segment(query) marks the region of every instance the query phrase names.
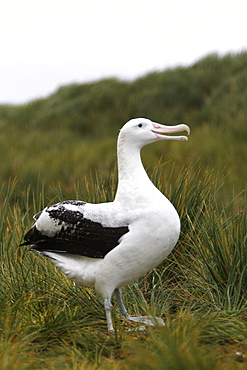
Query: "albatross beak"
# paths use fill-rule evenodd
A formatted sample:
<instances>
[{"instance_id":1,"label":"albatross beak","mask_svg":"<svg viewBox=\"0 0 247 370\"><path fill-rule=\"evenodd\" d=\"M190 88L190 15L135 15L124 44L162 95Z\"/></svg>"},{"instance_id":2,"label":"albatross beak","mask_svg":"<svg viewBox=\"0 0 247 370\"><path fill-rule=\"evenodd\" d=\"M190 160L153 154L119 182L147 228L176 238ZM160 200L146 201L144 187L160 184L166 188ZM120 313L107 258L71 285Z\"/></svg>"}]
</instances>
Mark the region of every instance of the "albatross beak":
<instances>
[{"instance_id":1,"label":"albatross beak","mask_svg":"<svg viewBox=\"0 0 247 370\"><path fill-rule=\"evenodd\" d=\"M157 123L153 123L153 127L154 127L152 131L156 136L158 140L176 140L187 141L189 137L185 136L181 136L161 135L163 134L170 134L179 132L186 131L189 136L190 132L190 128L186 125L184 124L180 124L173 126L168 126Z\"/></svg>"}]
</instances>

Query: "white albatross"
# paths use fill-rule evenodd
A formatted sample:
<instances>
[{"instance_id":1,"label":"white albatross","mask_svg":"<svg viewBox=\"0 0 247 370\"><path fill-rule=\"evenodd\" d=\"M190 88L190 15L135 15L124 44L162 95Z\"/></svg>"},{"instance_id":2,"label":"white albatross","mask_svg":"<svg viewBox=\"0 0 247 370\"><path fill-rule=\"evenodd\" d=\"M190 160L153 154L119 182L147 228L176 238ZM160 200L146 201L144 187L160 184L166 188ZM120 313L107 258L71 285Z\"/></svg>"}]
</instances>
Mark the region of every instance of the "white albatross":
<instances>
[{"instance_id":1,"label":"white albatross","mask_svg":"<svg viewBox=\"0 0 247 370\"><path fill-rule=\"evenodd\" d=\"M142 164L140 153L142 147L147 144L161 140L187 140L187 136L167 136L162 134L170 134L185 131L189 134L189 127L184 124L172 126L165 126L144 118L135 118L127 122L120 131L118 138L117 152L118 162L118 186L114 201L105 203L94 204L81 201L65 201L49 206L34 216L36 222L24 237L25 242L21 245L33 245L30 249L38 252L47 257L70 278L83 287L95 287L97 295L103 298L109 332L114 330L111 315L111 299L113 292L117 299L121 312L125 318L148 325L163 324L163 320L150 317L133 317L128 314L121 297L121 287L131 283L148 272L162 262L172 250L176 244L180 233L180 219L174 207L166 197L156 188L149 178Z\"/></svg>"}]
</instances>

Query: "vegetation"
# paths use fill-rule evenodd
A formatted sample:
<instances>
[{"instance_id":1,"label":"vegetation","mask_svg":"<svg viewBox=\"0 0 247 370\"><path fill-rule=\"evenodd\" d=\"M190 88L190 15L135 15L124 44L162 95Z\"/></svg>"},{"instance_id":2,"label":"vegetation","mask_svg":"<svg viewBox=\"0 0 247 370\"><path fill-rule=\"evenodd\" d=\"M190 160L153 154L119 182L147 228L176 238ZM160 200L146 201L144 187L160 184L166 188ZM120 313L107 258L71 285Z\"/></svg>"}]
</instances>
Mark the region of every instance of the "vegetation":
<instances>
[{"instance_id":1,"label":"vegetation","mask_svg":"<svg viewBox=\"0 0 247 370\"><path fill-rule=\"evenodd\" d=\"M115 151L117 134L121 126L129 119L135 117L146 117L164 124L175 124L182 121L190 125L192 134L188 143L181 145L171 142L145 148L143 152L144 162L148 168L159 161L162 155L162 162L172 161L178 163L174 168L174 179L181 167L186 167L199 159L203 177L205 169L210 168L229 176L225 181L222 197L226 202L230 191L240 192L246 185L245 171L246 163L246 143L247 135L246 124L247 108L246 104L247 86L247 52L237 55L228 55L223 58L213 55L206 57L190 67L152 73L132 82L126 82L110 79L88 84L61 87L55 94L45 99L31 102L23 106L0 106L0 121L1 133L0 138L1 160L0 183L17 176L19 184L17 194L31 183L36 187L38 176L45 186L46 194L52 196L50 189L52 183L61 183L68 191L91 172L107 178L111 168L115 166L116 160Z\"/></svg>"},{"instance_id":2,"label":"vegetation","mask_svg":"<svg viewBox=\"0 0 247 370\"><path fill-rule=\"evenodd\" d=\"M247 53L228 55L222 58L212 55L187 68L179 68L151 74L132 82L123 82L112 79L89 84L62 87L53 96L21 106L0 106L1 150L0 178L2 185L0 195L0 251L1 255L0 284L0 357L1 369L106 369L245 369L247 365L247 256L246 252L247 232L246 171ZM178 210L182 221L182 235L172 254L158 267L132 285L124 288L124 301L132 315L154 314L164 318L166 327L147 328L146 332L138 331L137 326L123 320L115 304L113 312L116 330L115 334L107 335L103 304L95 295L93 290L80 288L70 281L47 260L19 245L23 239L23 234L32 225L32 215L48 203L68 198L77 198L95 202L113 200L116 184L116 137L119 129L130 117L144 116L168 125L186 121L192 132L188 143L169 142L151 145L143 150L144 162L154 183L171 200Z\"/></svg>"}]
</instances>

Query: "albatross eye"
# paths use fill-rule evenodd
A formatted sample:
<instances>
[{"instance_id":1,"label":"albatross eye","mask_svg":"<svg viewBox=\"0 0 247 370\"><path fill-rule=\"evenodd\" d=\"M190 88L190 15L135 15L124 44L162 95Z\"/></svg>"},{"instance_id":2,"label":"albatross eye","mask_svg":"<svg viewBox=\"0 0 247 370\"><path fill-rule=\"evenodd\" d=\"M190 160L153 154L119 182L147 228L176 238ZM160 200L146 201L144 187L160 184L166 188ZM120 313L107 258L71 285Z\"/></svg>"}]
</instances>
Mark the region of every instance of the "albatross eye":
<instances>
[{"instance_id":1,"label":"albatross eye","mask_svg":"<svg viewBox=\"0 0 247 370\"><path fill-rule=\"evenodd\" d=\"M141 128L143 126L140 122L140 124L138 124L138 127Z\"/></svg>"}]
</instances>

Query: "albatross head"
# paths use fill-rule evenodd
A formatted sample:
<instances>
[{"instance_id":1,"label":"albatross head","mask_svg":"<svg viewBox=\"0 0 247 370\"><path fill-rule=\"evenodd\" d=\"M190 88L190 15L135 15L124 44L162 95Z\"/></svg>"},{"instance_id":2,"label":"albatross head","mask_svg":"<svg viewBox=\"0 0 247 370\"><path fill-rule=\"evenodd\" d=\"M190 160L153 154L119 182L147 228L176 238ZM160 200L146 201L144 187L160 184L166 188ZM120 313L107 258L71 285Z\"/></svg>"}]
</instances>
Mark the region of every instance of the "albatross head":
<instances>
[{"instance_id":1,"label":"albatross head","mask_svg":"<svg viewBox=\"0 0 247 370\"><path fill-rule=\"evenodd\" d=\"M124 139L125 143L126 142L139 144L141 147L147 144L160 140L174 140L187 141L189 137L185 136L177 136L169 135L176 133L184 131L189 135L190 131L189 127L184 124L180 124L172 126L163 125L152 121L148 119L144 118L136 118L132 119L125 124L120 131L120 138Z\"/></svg>"}]
</instances>

